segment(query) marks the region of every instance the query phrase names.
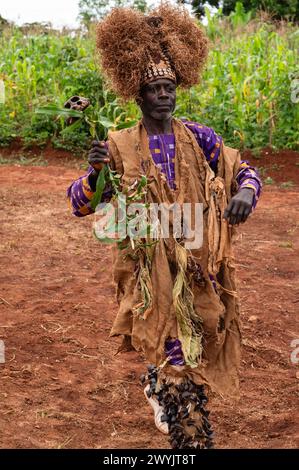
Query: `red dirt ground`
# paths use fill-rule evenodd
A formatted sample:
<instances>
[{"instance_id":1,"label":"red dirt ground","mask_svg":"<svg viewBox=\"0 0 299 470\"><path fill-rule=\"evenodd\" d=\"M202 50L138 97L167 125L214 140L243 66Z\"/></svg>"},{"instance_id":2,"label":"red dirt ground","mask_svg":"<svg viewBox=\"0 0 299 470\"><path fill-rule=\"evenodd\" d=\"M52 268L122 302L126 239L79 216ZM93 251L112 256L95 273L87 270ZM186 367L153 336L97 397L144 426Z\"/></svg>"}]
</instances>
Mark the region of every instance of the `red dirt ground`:
<instances>
[{"instance_id":1,"label":"red dirt ground","mask_svg":"<svg viewBox=\"0 0 299 470\"><path fill-rule=\"evenodd\" d=\"M138 377L145 370L146 362L134 352L115 355L120 340L108 337L116 309L112 280L109 249L93 239L91 232L92 218L77 219L71 216L66 205L65 190L71 181L83 173L79 169L80 162L48 153L49 166L16 166L12 164L0 166L1 202L1 248L0 337L6 346L6 364L0 364L0 448L169 448L167 437L158 432L153 423L152 412L145 401ZM298 279L298 223L299 188L298 153L284 151L279 154L263 153L260 159L251 161L262 170L263 178L270 176L276 183L266 185L257 210L240 230L236 253L242 310L243 336L243 353L241 371L241 400L236 403L224 402L217 397L211 401L211 417L216 433L216 448L293 448L298 446L296 407L298 396L298 364L291 364L292 340L299 338L294 318L299 304Z\"/></svg>"}]
</instances>

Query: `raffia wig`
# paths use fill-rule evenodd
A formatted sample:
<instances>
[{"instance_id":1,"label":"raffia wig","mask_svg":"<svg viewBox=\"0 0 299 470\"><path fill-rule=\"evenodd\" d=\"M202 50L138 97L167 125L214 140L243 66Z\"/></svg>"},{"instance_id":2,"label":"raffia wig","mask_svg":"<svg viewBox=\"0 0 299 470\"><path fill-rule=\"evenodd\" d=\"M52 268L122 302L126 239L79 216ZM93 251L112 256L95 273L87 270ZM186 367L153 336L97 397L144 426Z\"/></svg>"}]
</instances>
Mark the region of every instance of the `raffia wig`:
<instances>
[{"instance_id":1,"label":"raffia wig","mask_svg":"<svg viewBox=\"0 0 299 470\"><path fill-rule=\"evenodd\" d=\"M97 49L99 53L103 72L108 78L112 88L116 94L126 101L138 97L143 80L144 74L148 67L151 60L161 56L161 52L167 57L176 78L176 83L183 88L189 88L199 82L200 74L207 56L207 39L202 31L183 6L173 6L167 3L163 3L147 15L136 10L125 8L116 8L102 21L97 26Z\"/></svg>"}]
</instances>

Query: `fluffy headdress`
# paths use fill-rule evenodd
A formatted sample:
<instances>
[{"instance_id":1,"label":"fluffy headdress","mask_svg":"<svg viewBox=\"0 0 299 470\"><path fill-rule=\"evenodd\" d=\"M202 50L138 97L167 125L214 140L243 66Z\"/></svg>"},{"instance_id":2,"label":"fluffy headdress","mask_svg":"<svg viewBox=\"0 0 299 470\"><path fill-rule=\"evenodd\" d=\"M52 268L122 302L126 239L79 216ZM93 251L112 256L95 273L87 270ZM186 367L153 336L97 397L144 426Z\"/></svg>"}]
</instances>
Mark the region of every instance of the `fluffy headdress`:
<instances>
[{"instance_id":1,"label":"fluffy headdress","mask_svg":"<svg viewBox=\"0 0 299 470\"><path fill-rule=\"evenodd\" d=\"M163 3L147 15L136 10L125 8L116 8L103 20L97 26L97 49L99 53L103 72L108 78L115 93L123 99L127 100L138 97L142 84L149 80L148 73L152 67L153 61L157 63L162 59L165 65L165 76L172 73L173 79L183 88L189 88L199 82L200 74L206 59L208 50L208 42L206 36L186 9L181 6L173 6L168 3Z\"/></svg>"}]
</instances>

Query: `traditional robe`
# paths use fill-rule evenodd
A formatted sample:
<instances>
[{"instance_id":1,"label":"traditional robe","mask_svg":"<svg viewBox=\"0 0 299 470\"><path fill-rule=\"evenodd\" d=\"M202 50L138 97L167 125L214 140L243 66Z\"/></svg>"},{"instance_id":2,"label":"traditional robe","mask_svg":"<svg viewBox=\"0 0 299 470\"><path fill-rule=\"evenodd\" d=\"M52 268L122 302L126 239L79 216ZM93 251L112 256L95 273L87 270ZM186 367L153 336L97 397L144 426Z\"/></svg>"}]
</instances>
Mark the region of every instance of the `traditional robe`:
<instances>
[{"instance_id":1,"label":"traditional robe","mask_svg":"<svg viewBox=\"0 0 299 470\"><path fill-rule=\"evenodd\" d=\"M171 189L160 169L155 165L150 152L146 130L141 122L132 128L110 133L108 139L109 149L112 165L121 176L121 184L124 191L144 174L147 178L147 202L154 203L203 204L203 246L198 249L191 249L189 254L200 266L205 280L204 285L198 285L191 276L189 286L193 294L193 306L195 314L202 327L202 353L198 358L196 367L187 365L178 367L166 364L162 371L164 376L176 379L187 376L198 384L206 384L222 395L236 396L238 392L238 371L240 352L239 307L235 281L235 271L232 247L232 230L223 219L224 210L237 189L235 178L240 166L240 153L222 144L216 176L209 166L191 131L180 121L173 119L173 131L176 139L175 176L176 189ZM135 258L132 246L123 251L113 246L114 268L114 279L117 289L117 299L119 307L111 332L111 336L120 335L130 337L132 346L137 350L142 350L149 362L158 366L165 361L165 341L169 338L176 338L182 335L174 300L174 286L177 280L178 266L176 243L173 238L160 238L153 250L150 273L151 305L145 316L136 315L136 306L142 302L139 276L135 276L142 261ZM213 275L217 282L216 290L209 275Z\"/></svg>"}]
</instances>

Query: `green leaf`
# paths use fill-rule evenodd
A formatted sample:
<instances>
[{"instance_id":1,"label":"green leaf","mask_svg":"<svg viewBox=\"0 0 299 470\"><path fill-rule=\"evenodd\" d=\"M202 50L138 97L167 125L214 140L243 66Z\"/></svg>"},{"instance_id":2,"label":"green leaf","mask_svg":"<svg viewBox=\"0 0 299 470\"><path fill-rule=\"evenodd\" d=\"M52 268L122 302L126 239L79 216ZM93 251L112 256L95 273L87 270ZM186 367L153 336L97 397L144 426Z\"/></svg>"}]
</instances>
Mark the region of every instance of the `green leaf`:
<instances>
[{"instance_id":1,"label":"green leaf","mask_svg":"<svg viewBox=\"0 0 299 470\"><path fill-rule=\"evenodd\" d=\"M98 122L104 127L110 129L108 128L114 127L114 123L108 119L104 117L99 117L99 118Z\"/></svg>"},{"instance_id":2,"label":"green leaf","mask_svg":"<svg viewBox=\"0 0 299 470\"><path fill-rule=\"evenodd\" d=\"M133 126L137 123L137 120L131 120L129 121L121 122L117 124L117 129L119 130L129 128Z\"/></svg>"},{"instance_id":3,"label":"green leaf","mask_svg":"<svg viewBox=\"0 0 299 470\"><path fill-rule=\"evenodd\" d=\"M77 117L81 118L82 116L82 112L69 109L61 108L55 105L49 105L44 107L38 108L35 111L36 114L42 114L58 116L58 115L62 115L66 117Z\"/></svg>"},{"instance_id":4,"label":"green leaf","mask_svg":"<svg viewBox=\"0 0 299 470\"><path fill-rule=\"evenodd\" d=\"M81 123L82 123L82 119L80 119L78 120L61 131L61 135L65 135L65 134L73 132L75 130L80 127Z\"/></svg>"},{"instance_id":5,"label":"green leaf","mask_svg":"<svg viewBox=\"0 0 299 470\"><path fill-rule=\"evenodd\" d=\"M102 169L98 176L96 186L96 190L91 201L91 207L94 211L99 203L100 203L102 196L106 183L107 166L105 165Z\"/></svg>"},{"instance_id":6,"label":"green leaf","mask_svg":"<svg viewBox=\"0 0 299 470\"><path fill-rule=\"evenodd\" d=\"M138 197L143 196L142 189L146 186L147 182L147 177L144 175L143 174L138 184L137 189L137 193Z\"/></svg>"}]
</instances>

